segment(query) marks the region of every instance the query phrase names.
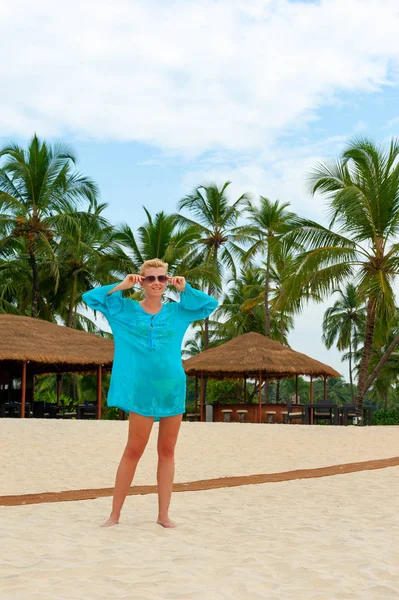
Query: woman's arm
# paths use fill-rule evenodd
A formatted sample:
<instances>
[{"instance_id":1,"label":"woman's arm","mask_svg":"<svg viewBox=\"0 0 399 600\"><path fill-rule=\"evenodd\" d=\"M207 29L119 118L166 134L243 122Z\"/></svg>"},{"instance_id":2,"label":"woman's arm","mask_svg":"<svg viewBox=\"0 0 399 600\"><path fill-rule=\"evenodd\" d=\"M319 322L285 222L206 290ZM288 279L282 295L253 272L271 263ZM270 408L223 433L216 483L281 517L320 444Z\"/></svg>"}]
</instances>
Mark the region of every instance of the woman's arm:
<instances>
[{"instance_id":1,"label":"woman's arm","mask_svg":"<svg viewBox=\"0 0 399 600\"><path fill-rule=\"evenodd\" d=\"M193 288L190 284L184 281L185 285L183 287L184 291L181 291L180 296L179 309L179 313L182 318L189 323L206 318L216 309L218 302L216 299L201 291Z\"/></svg>"},{"instance_id":2,"label":"woman's arm","mask_svg":"<svg viewBox=\"0 0 399 600\"><path fill-rule=\"evenodd\" d=\"M92 289L84 293L82 296L83 301L91 308L96 311L100 311L106 317L114 315L122 311L124 307L125 300L123 298L121 289L116 290L123 282L118 283L120 284L113 284Z\"/></svg>"},{"instance_id":3,"label":"woman's arm","mask_svg":"<svg viewBox=\"0 0 399 600\"><path fill-rule=\"evenodd\" d=\"M117 284L113 284L90 290L82 295L82 298L87 305L94 310L98 310L106 316L114 315L124 310L127 299L122 298L122 291L130 288L143 279L140 275L130 274L122 281Z\"/></svg>"}]
</instances>

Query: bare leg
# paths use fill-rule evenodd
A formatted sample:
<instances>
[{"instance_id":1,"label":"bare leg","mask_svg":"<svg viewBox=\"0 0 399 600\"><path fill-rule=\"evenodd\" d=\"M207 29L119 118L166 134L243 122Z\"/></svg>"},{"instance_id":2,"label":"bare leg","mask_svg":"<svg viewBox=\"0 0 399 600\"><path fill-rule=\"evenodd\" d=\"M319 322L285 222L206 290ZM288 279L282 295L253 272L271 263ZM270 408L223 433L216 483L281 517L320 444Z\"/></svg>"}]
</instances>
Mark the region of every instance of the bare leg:
<instances>
[{"instance_id":1,"label":"bare leg","mask_svg":"<svg viewBox=\"0 0 399 600\"><path fill-rule=\"evenodd\" d=\"M118 524L122 507L132 482L137 465L142 455L147 444L154 420L152 417L145 417L134 413L130 413L129 418L129 427L128 440L117 471L113 499L112 510L110 516L105 523L101 527L106 527Z\"/></svg>"},{"instance_id":2,"label":"bare leg","mask_svg":"<svg viewBox=\"0 0 399 600\"><path fill-rule=\"evenodd\" d=\"M175 525L169 518L168 514L173 484L174 474L174 451L182 419L182 415L175 415L177 416L161 418L160 421L158 437L158 467L157 472L158 494L158 503L159 509L157 523L167 528L175 527Z\"/></svg>"}]
</instances>

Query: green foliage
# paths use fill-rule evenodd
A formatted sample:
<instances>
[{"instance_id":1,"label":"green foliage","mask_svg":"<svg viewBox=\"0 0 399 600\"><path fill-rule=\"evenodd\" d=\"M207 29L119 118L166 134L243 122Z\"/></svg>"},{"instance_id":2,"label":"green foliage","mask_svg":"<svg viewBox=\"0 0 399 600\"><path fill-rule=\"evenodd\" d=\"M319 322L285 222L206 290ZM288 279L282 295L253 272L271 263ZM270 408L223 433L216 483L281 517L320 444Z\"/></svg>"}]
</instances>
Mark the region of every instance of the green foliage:
<instances>
[{"instance_id":1,"label":"green foliage","mask_svg":"<svg viewBox=\"0 0 399 600\"><path fill-rule=\"evenodd\" d=\"M374 425L399 425L399 407L395 408L389 409L383 409L373 412L372 423Z\"/></svg>"},{"instance_id":2,"label":"green foliage","mask_svg":"<svg viewBox=\"0 0 399 600\"><path fill-rule=\"evenodd\" d=\"M263 303L258 303L254 306L245 306L246 303L260 294L259 290L263 291L263 285L262 276L258 269L245 268L241 270L240 276L234 281L231 287L224 295L215 313L215 319L212 329L212 337L223 343L239 335L250 332L264 333L265 324Z\"/></svg>"},{"instance_id":3,"label":"green foliage","mask_svg":"<svg viewBox=\"0 0 399 600\"><path fill-rule=\"evenodd\" d=\"M280 384L280 402L286 402L290 398L291 398L295 395L296 387L296 381L294 377L290 379L283 379ZM298 393L301 404L306 404L309 400L309 383L305 381L302 377L298 377ZM276 384L275 383L271 385L271 390L270 399L272 402L275 397L275 388Z\"/></svg>"},{"instance_id":4,"label":"green foliage","mask_svg":"<svg viewBox=\"0 0 399 600\"><path fill-rule=\"evenodd\" d=\"M337 378L331 378L327 379L327 398L333 402L341 405L352 401L350 384L346 383L342 377ZM290 398L295 395L295 386L296 388L295 378L282 380L280 386L280 396L281 402L285 402ZM298 393L301 404L306 404L310 402L310 382L299 376L298 381ZM313 401L316 402L324 398L324 381L320 379L313 380ZM274 402L275 394L275 382L271 386L270 400Z\"/></svg>"},{"instance_id":5,"label":"green foliage","mask_svg":"<svg viewBox=\"0 0 399 600\"><path fill-rule=\"evenodd\" d=\"M221 290L223 274L230 272L236 277L236 259L243 254L237 243L245 240L247 236L242 233L237 233L235 229L240 212L248 198L248 194L244 194L231 204L227 195L227 189L231 182L227 182L219 188L216 184L198 186L193 192L179 201L178 206L179 212L176 216L177 222L182 232L193 230L197 234L191 245L186 247L189 259L209 268L214 274L214 278L210 283L214 289ZM188 210L192 216L188 217L180 214L181 210Z\"/></svg>"},{"instance_id":6,"label":"green foliage","mask_svg":"<svg viewBox=\"0 0 399 600\"><path fill-rule=\"evenodd\" d=\"M191 402L194 406L195 396L195 378L187 377L186 380L187 381L186 388L186 404Z\"/></svg>"},{"instance_id":7,"label":"green foliage","mask_svg":"<svg viewBox=\"0 0 399 600\"><path fill-rule=\"evenodd\" d=\"M242 381L236 380L218 380L208 379L206 386L206 400L207 404L213 404L214 402L233 403L243 400L243 385ZM190 412L194 411L195 393L195 378L187 378L186 407L186 412ZM199 397L198 399L198 406L199 404Z\"/></svg>"},{"instance_id":8,"label":"green foliage","mask_svg":"<svg viewBox=\"0 0 399 600\"><path fill-rule=\"evenodd\" d=\"M114 407L112 407L104 406L102 412L102 420L119 420L119 418L120 412L118 408Z\"/></svg>"},{"instance_id":9,"label":"green foliage","mask_svg":"<svg viewBox=\"0 0 399 600\"><path fill-rule=\"evenodd\" d=\"M61 404L63 404L63 398L65 406L73 407L80 403L96 401L97 393L97 375L76 375L65 373L62 377L62 383ZM36 377L35 390L35 400L41 400L47 402L56 403L56 385L57 387L56 375L45 375L47 376ZM110 382L110 374L103 374L102 379L102 396L104 402Z\"/></svg>"},{"instance_id":10,"label":"green foliage","mask_svg":"<svg viewBox=\"0 0 399 600\"><path fill-rule=\"evenodd\" d=\"M352 402L351 388L350 384L346 383L343 377L331 378L327 379L326 391L328 400L329 400L340 405L347 403ZM315 402L324 398L324 380L316 380L314 383L314 402Z\"/></svg>"},{"instance_id":11,"label":"green foliage","mask_svg":"<svg viewBox=\"0 0 399 600\"><path fill-rule=\"evenodd\" d=\"M336 342L337 349L341 351L353 348L356 350L356 340L359 336L359 332L363 331L365 326L365 314L366 312L364 304L360 299L356 288L352 283L348 283L344 290L334 290L334 293L339 293L339 298L334 305L326 310L323 320L323 334L322 339L329 350Z\"/></svg>"},{"instance_id":12,"label":"green foliage","mask_svg":"<svg viewBox=\"0 0 399 600\"><path fill-rule=\"evenodd\" d=\"M43 304L43 292L39 293L39 288L42 278L50 274L54 281L54 289L58 287L60 273L54 250L59 240L65 235L72 234L75 230L78 216L85 219L85 212L79 213L76 207L85 200L90 206L95 206L99 187L91 180L74 170L76 158L66 144L51 145L44 141L40 141L35 134L26 149L12 143L0 150L1 165L0 170L0 280L3 287L0 304L1 311L11 304L22 315L29 309L32 316L47 316ZM15 260L20 272L25 270L25 277L17 280L8 267Z\"/></svg>"},{"instance_id":13,"label":"green foliage","mask_svg":"<svg viewBox=\"0 0 399 600\"><path fill-rule=\"evenodd\" d=\"M39 394L35 390L35 401L42 401L46 403L53 404L57 404L57 398L56 393L50 390L46 390ZM70 408L76 406L77 402L72 398L64 394L60 394L60 406L66 408Z\"/></svg>"},{"instance_id":14,"label":"green foliage","mask_svg":"<svg viewBox=\"0 0 399 600\"><path fill-rule=\"evenodd\" d=\"M285 331L293 324L290 315L298 308L293 304L287 303L285 291L285 280L289 270L289 266L292 261L293 253L296 248L295 244L282 246L279 241L281 237L290 232L296 221L297 215L286 210L290 204L277 201L273 202L266 198L261 196L259 206L253 204L249 199L246 203L247 224L236 229L238 235L242 238L245 244L250 246L243 256L243 262L252 269L252 262L254 258L259 257L264 258L263 268L258 271L258 275L262 274L261 280L251 287L254 292L244 304L245 309L258 307L263 308L264 314L263 332L267 336L285 343Z\"/></svg>"},{"instance_id":15,"label":"green foliage","mask_svg":"<svg viewBox=\"0 0 399 600\"><path fill-rule=\"evenodd\" d=\"M213 380L209 379L207 383L207 404L213 404L214 402L231 403L235 403L243 400L242 393L242 382L237 380Z\"/></svg>"},{"instance_id":16,"label":"green foliage","mask_svg":"<svg viewBox=\"0 0 399 600\"><path fill-rule=\"evenodd\" d=\"M147 221L139 227L135 234L128 224L121 224L116 231L116 238L121 245L119 252L115 254L115 260L109 262L121 273L129 272L133 273L138 272L143 262L156 257L168 263L170 274L178 273L182 276L189 277L191 282L197 284L201 282L217 282L218 280L212 269L206 266L201 258L190 252L191 248L197 243L200 235L197 227L189 225L183 229L179 226L179 215L168 215L162 211L152 216L144 206Z\"/></svg>"}]
</instances>

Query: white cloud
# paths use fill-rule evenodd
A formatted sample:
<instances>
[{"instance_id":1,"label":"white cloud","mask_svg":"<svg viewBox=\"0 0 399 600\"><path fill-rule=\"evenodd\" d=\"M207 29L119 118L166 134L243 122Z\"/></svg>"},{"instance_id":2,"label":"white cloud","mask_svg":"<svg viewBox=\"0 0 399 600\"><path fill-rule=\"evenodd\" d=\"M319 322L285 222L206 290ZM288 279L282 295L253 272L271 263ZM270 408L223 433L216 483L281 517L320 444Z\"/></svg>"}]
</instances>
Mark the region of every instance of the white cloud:
<instances>
[{"instance_id":1,"label":"white cloud","mask_svg":"<svg viewBox=\"0 0 399 600\"><path fill-rule=\"evenodd\" d=\"M141 141L187 156L215 149L244 152L271 146L281 132L306 126L321 105L334 101L339 93L380 89L398 69L399 43L399 17L396 0L325 0L317 3L262 0L199 0L195 3L185 0L161 2L155 0L71 1L67 5L41 0L35 2L3 0L0 9L0 42L2 46L0 120L2 135L31 135L35 130L41 135Z\"/></svg>"},{"instance_id":2,"label":"white cloud","mask_svg":"<svg viewBox=\"0 0 399 600\"><path fill-rule=\"evenodd\" d=\"M135 166L154 167L163 167L165 166L163 162L157 159L148 159L146 160L138 161Z\"/></svg>"},{"instance_id":3,"label":"white cloud","mask_svg":"<svg viewBox=\"0 0 399 600\"><path fill-rule=\"evenodd\" d=\"M392 119L388 121L388 122L384 128L385 129L390 129L390 128L395 126L399 124L399 117L396 117Z\"/></svg>"},{"instance_id":4,"label":"white cloud","mask_svg":"<svg viewBox=\"0 0 399 600\"><path fill-rule=\"evenodd\" d=\"M308 175L318 162L325 161L326 157L338 156L355 130L344 134L327 137L316 142L309 142L305 140L299 145L277 144L272 148L257 154L237 157L235 161L231 161L231 157L219 154L215 163L213 154L209 160L205 159L196 163L195 169L187 172L181 182L181 195L185 194L194 187L211 182L215 182L219 185L227 181L232 181L229 191L229 197L235 200L244 192L250 193L257 201L260 195L265 196L272 200L278 200L291 203L290 209L301 215L327 225L326 205L324 199L317 195L313 197L309 193Z\"/></svg>"},{"instance_id":5,"label":"white cloud","mask_svg":"<svg viewBox=\"0 0 399 600\"><path fill-rule=\"evenodd\" d=\"M354 126L354 130L356 133L360 133L365 132L368 128L367 122L360 120L356 122Z\"/></svg>"}]
</instances>

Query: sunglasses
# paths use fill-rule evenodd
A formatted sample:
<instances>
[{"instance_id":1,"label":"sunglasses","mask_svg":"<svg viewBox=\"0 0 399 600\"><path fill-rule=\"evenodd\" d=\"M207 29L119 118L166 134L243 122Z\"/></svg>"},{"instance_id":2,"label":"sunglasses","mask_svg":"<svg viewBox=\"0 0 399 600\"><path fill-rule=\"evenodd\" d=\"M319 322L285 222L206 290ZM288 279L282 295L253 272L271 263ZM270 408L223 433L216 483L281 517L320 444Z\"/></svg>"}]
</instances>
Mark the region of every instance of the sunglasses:
<instances>
[{"instance_id":1,"label":"sunglasses","mask_svg":"<svg viewBox=\"0 0 399 600\"><path fill-rule=\"evenodd\" d=\"M150 284L155 283L153 282L157 281L162 284L164 284L168 281L168 277L165 275L153 276L155 275L151 275L143 278L143 281Z\"/></svg>"}]
</instances>

